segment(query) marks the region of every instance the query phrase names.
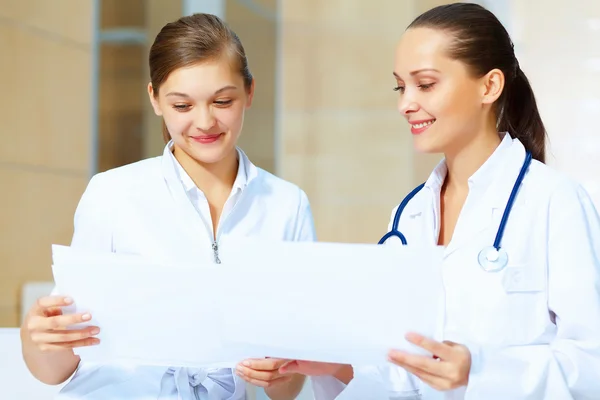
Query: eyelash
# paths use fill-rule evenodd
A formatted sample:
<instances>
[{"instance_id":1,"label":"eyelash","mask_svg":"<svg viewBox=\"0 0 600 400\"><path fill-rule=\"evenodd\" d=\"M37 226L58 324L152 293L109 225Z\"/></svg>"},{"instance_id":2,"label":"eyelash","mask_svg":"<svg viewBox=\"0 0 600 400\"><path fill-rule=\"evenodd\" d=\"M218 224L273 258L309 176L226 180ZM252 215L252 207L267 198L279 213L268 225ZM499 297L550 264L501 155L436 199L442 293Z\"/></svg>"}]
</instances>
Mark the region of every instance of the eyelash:
<instances>
[{"instance_id":1,"label":"eyelash","mask_svg":"<svg viewBox=\"0 0 600 400\"><path fill-rule=\"evenodd\" d=\"M422 84L417 86L423 91L427 91L431 89L435 84L436 83L431 83L427 84ZM402 93L403 93L405 88L402 86L398 86L392 89L395 91L399 91Z\"/></svg>"},{"instance_id":2,"label":"eyelash","mask_svg":"<svg viewBox=\"0 0 600 400\"><path fill-rule=\"evenodd\" d=\"M191 106L187 104L178 104L173 106L174 109L181 112L188 110ZM225 107L229 105L234 101L232 100L228 100L224 101L215 101L214 104L218 107Z\"/></svg>"}]
</instances>

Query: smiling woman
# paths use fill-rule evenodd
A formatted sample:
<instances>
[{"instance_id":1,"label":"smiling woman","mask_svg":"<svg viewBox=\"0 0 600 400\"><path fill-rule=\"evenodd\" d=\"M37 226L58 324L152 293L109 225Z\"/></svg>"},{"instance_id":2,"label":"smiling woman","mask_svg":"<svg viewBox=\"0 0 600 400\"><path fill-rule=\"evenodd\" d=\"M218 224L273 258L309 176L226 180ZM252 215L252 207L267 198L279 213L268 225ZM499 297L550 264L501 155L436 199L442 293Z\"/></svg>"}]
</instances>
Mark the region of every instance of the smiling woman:
<instances>
[{"instance_id":1,"label":"smiling woman","mask_svg":"<svg viewBox=\"0 0 600 400\"><path fill-rule=\"evenodd\" d=\"M521 69L507 31L491 12L474 3L454 3L430 9L412 22L397 44L393 67L398 110L411 127L415 150L428 153L443 153L444 157L424 183L415 189L392 212L387 231L403 235L409 246L444 246L441 275L444 284L438 338L427 338L417 333L407 333L405 339L428 354L391 350L388 365L354 366L302 361L287 364L282 370L311 374L316 400L479 399L597 399L600 388L600 218L587 192L576 182L545 165L545 131L529 81Z\"/></svg>"},{"instance_id":2,"label":"smiling woman","mask_svg":"<svg viewBox=\"0 0 600 400\"><path fill-rule=\"evenodd\" d=\"M252 104L254 85L243 46L235 33L216 16L196 13L168 24L160 31L151 49L149 58L151 81L148 85L149 98L156 114L163 117L165 146L162 157L152 158L101 173L92 178L77 208L72 247L102 252L138 254L164 265L205 265L219 262L228 255L220 252L219 243L222 236L267 238L273 240L308 241L315 240L311 209L305 193L299 188L256 167L236 145L242 130L245 112ZM27 315L21 330L24 358L33 376L46 383L57 384L73 377L61 392L60 398L112 399L119 398L239 400L245 399L245 382L264 387L271 399L294 399L302 388L304 376L296 374L284 374L278 371L287 362L277 359L241 360L234 373L232 368L182 368L175 366L122 365L115 362L90 366L73 353L73 348L101 344L96 336L101 328L68 329L79 322L93 320L92 314L62 315L60 307L78 300L54 295L40 299ZM198 282L198 290L202 290L202 282Z\"/></svg>"}]
</instances>

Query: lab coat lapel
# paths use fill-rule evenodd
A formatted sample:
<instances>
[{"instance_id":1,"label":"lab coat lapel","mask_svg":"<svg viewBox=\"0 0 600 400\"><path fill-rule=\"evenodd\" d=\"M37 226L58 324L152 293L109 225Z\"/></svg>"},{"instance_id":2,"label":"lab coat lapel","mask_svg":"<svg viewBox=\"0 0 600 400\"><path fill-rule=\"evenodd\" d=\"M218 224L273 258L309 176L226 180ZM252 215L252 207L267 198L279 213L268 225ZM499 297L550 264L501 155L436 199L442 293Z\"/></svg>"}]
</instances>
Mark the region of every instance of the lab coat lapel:
<instances>
[{"instance_id":1,"label":"lab coat lapel","mask_svg":"<svg viewBox=\"0 0 600 400\"><path fill-rule=\"evenodd\" d=\"M432 244L437 245L436 224L436 218L434 202L434 196L430 188L424 187L418 195L420 197L419 201L410 201L405 212L406 217L405 221L402 225L401 232L405 233L408 244L414 244L417 238L431 238Z\"/></svg>"},{"instance_id":2,"label":"lab coat lapel","mask_svg":"<svg viewBox=\"0 0 600 400\"><path fill-rule=\"evenodd\" d=\"M451 241L445 252L446 257L450 255L459 249L483 238L489 242L489 247L493 244L500 222L502 214L505 209L513 187L525 158L525 149L519 141L508 138L513 143L508 143L506 148L502 149L489 167L480 171L474 175L468 196L460 216Z\"/></svg>"},{"instance_id":3,"label":"lab coat lapel","mask_svg":"<svg viewBox=\"0 0 600 400\"><path fill-rule=\"evenodd\" d=\"M200 240L203 236L208 237L212 243L212 235L210 235L209 229L190 200L185 191L184 187L173 163L175 161L166 152L171 150L166 147L165 152L162 158L162 168L164 179L172 198L174 202L172 213L178 224L195 239Z\"/></svg>"},{"instance_id":4,"label":"lab coat lapel","mask_svg":"<svg viewBox=\"0 0 600 400\"><path fill-rule=\"evenodd\" d=\"M443 178L439 173L440 165L436 169L437 173L432 174L421 191L416 196L415 200L408 203L405 214L404 227L400 230L407 233L407 240L408 244L415 243L417 236L421 242L425 241L427 243L430 239L432 245L437 246L439 231L439 216L437 211L439 202L439 193Z\"/></svg>"}]
</instances>

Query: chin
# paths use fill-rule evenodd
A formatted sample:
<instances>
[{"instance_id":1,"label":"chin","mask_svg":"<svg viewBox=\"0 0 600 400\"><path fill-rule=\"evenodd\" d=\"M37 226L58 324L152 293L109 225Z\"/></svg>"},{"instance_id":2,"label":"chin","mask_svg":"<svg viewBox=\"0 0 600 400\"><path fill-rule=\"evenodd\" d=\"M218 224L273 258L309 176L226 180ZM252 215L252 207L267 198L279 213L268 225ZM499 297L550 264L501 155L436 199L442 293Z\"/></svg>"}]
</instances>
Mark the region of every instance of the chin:
<instances>
[{"instance_id":1,"label":"chin","mask_svg":"<svg viewBox=\"0 0 600 400\"><path fill-rule=\"evenodd\" d=\"M429 154L438 153L442 152L441 147L433 141L428 138L422 137L414 137L413 142L413 146L416 152L420 153Z\"/></svg>"},{"instance_id":2,"label":"chin","mask_svg":"<svg viewBox=\"0 0 600 400\"><path fill-rule=\"evenodd\" d=\"M224 144L219 146L215 146L193 145L190 150L189 155L197 161L203 164L212 164L217 163L224 159L234 151L235 151L235 146Z\"/></svg>"}]
</instances>

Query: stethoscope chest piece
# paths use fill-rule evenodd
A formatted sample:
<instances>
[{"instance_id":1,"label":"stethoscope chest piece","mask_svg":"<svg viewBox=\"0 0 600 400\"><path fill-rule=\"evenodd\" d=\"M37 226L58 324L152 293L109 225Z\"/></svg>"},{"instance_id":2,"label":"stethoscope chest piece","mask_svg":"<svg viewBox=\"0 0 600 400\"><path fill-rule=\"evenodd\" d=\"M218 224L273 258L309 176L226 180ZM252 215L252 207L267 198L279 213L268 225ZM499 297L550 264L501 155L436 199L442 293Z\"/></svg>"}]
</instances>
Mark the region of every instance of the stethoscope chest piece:
<instances>
[{"instance_id":1,"label":"stethoscope chest piece","mask_svg":"<svg viewBox=\"0 0 600 400\"><path fill-rule=\"evenodd\" d=\"M480 266L484 271L489 272L497 272L503 270L507 266L508 262L508 256L506 252L501 248L497 250L494 246L490 246L481 250L478 255L478 261Z\"/></svg>"}]
</instances>

